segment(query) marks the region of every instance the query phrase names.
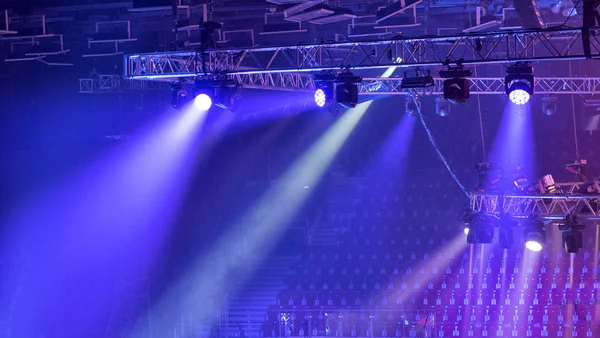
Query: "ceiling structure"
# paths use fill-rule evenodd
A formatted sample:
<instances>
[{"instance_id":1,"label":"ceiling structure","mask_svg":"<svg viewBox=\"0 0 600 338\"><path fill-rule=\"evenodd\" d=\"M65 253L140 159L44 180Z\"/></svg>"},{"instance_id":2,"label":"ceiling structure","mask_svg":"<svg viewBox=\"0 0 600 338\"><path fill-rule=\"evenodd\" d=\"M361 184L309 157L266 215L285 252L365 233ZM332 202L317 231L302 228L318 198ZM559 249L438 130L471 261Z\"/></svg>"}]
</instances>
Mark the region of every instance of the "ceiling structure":
<instances>
[{"instance_id":1,"label":"ceiling structure","mask_svg":"<svg viewBox=\"0 0 600 338\"><path fill-rule=\"evenodd\" d=\"M93 1L43 0L39 1L12 1L0 8L0 46L4 62L19 65L37 61L51 66L94 65L90 70L94 75L82 80L86 88L99 88L119 86L130 89L145 89L161 87L152 85L125 85L126 81L115 81L113 76L125 72L127 77L146 80L141 73L129 73L133 69L144 71L129 56L123 64L123 55L146 53L158 55L174 51L188 53L183 63L189 65L199 50L218 49L244 51L294 44L332 46L313 49L292 47L297 53L300 49L310 52L327 53L336 62L352 48L352 58L376 59L383 66L402 60L404 66L424 66L440 63L442 56L454 56L450 61L457 61L460 50L479 53L477 46L467 43L430 43L438 36L478 35L487 32L503 32L494 44L486 44L485 48L492 50L511 39L513 30L580 27L582 9L579 1L527 0L518 1L505 0L374 0L370 1L344 0L142 0L127 1L109 0ZM569 56L575 45L567 40L548 39L542 34L534 42L522 40L514 43L514 56L530 56L529 51L538 48L549 50L552 56ZM508 57L487 52L474 61L491 60L504 61ZM256 59L256 54L246 53L237 59L264 64L270 59ZM392 41L377 47L374 56L370 48L363 48L365 41ZM438 58L422 57L423 53L432 49L443 49ZM385 57L382 51L390 44L395 47L392 59ZM226 57L213 60L221 63L209 63L210 67L223 67L222 61L233 60ZM411 51L407 48L415 41L420 41L420 47ZM571 36L574 40L582 40L576 33ZM244 64L240 62L235 69L239 72ZM244 77L253 82L257 77ZM292 66L298 60L288 60ZM281 52L276 59L285 58ZM296 64L305 68L311 65ZM314 59L302 57L307 62ZM474 40L466 37L463 42ZM578 56L581 48L576 45ZM167 76L161 80L173 80ZM102 64L109 65L105 71Z\"/></svg>"},{"instance_id":2,"label":"ceiling structure","mask_svg":"<svg viewBox=\"0 0 600 338\"><path fill-rule=\"evenodd\" d=\"M492 31L502 29L581 26L579 14L566 17L562 13L554 14L550 7L558 1L538 1L522 0L516 4L529 3L529 7L514 6L514 1L466 0L402 0L395 2L387 0L358 1L350 0L178 0L176 10L172 0L92 1L43 0L39 1L11 1L1 7L0 32L2 48L7 60L34 60L58 55L79 53L73 57L89 56L98 57L130 52L140 53L177 49L194 50L207 30L214 30L212 47L242 47L300 43L356 41L400 36L451 35L466 32ZM218 27L204 27L203 21L214 21ZM37 49L39 53L32 53L31 49Z\"/></svg>"}]
</instances>

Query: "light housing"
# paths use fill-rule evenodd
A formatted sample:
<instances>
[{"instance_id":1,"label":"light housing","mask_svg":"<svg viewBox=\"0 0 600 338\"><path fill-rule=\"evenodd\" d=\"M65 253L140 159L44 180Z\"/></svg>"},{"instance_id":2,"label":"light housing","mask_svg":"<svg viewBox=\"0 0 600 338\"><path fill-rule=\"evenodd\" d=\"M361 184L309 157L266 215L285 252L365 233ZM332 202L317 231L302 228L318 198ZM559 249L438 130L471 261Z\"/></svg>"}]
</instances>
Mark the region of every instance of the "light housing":
<instances>
[{"instance_id":1,"label":"light housing","mask_svg":"<svg viewBox=\"0 0 600 338\"><path fill-rule=\"evenodd\" d=\"M494 230L496 223L497 219L496 219L482 215L473 215L472 219L469 225L469 230L467 234L467 244L488 244L493 242L494 234Z\"/></svg>"},{"instance_id":2,"label":"light housing","mask_svg":"<svg viewBox=\"0 0 600 338\"><path fill-rule=\"evenodd\" d=\"M543 221L535 220L530 220L525 223L523 233L526 248L531 251L538 252L542 250L546 242L546 235Z\"/></svg>"},{"instance_id":3,"label":"light housing","mask_svg":"<svg viewBox=\"0 0 600 338\"><path fill-rule=\"evenodd\" d=\"M585 225L578 222L576 215L569 215L565 217L565 221L557 226L562 233L562 242L564 248L567 253L577 253L583 246L583 239L582 230L585 229Z\"/></svg>"},{"instance_id":4,"label":"light housing","mask_svg":"<svg viewBox=\"0 0 600 338\"><path fill-rule=\"evenodd\" d=\"M577 253L583 246L583 237L580 231L569 230L571 231L566 231L562 233L562 240L564 248L567 253Z\"/></svg>"},{"instance_id":5,"label":"light housing","mask_svg":"<svg viewBox=\"0 0 600 338\"><path fill-rule=\"evenodd\" d=\"M401 88L406 89L426 88L435 86L435 82L429 71L427 71L426 75L422 76L417 71L417 76L413 77L409 77L405 71L404 76L401 82Z\"/></svg>"},{"instance_id":6,"label":"light housing","mask_svg":"<svg viewBox=\"0 0 600 338\"><path fill-rule=\"evenodd\" d=\"M352 73L348 71L340 73L336 78L334 82L335 82L335 89L336 99L337 103L346 108L353 108L357 106L358 100L359 89L357 84L362 82L362 77L356 76Z\"/></svg>"},{"instance_id":7,"label":"light housing","mask_svg":"<svg viewBox=\"0 0 600 338\"><path fill-rule=\"evenodd\" d=\"M172 107L176 109L180 109L187 103L191 100L190 94L188 90L184 86L182 83L175 83L171 85L171 103Z\"/></svg>"},{"instance_id":8,"label":"light housing","mask_svg":"<svg viewBox=\"0 0 600 338\"><path fill-rule=\"evenodd\" d=\"M507 68L507 74L505 78L505 87L506 93L513 104L522 105L528 103L534 92L535 80L533 73L533 68L527 63L519 62Z\"/></svg>"},{"instance_id":9,"label":"light housing","mask_svg":"<svg viewBox=\"0 0 600 338\"><path fill-rule=\"evenodd\" d=\"M466 78L472 75L471 69L463 69L462 64L456 67L449 67L446 69L439 72L440 76L445 79L443 85L444 100L445 99L455 104L463 104L470 96L470 83Z\"/></svg>"},{"instance_id":10,"label":"light housing","mask_svg":"<svg viewBox=\"0 0 600 338\"><path fill-rule=\"evenodd\" d=\"M461 104L465 102L470 96L469 81L464 78L456 78L444 80L443 88L444 94L444 98L449 101L455 104Z\"/></svg>"}]
</instances>

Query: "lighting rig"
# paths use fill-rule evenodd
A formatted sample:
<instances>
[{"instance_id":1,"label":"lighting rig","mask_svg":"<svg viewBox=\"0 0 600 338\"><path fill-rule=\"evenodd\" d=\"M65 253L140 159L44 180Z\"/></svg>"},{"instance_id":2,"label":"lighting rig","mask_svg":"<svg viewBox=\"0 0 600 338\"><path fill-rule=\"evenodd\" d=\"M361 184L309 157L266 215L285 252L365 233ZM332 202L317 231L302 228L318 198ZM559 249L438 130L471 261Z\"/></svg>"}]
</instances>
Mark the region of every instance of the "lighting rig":
<instances>
[{"instance_id":1,"label":"lighting rig","mask_svg":"<svg viewBox=\"0 0 600 338\"><path fill-rule=\"evenodd\" d=\"M229 109L233 111L237 110L241 97L239 92L240 86L235 80L225 75L220 76L202 77L195 79L193 86L180 82L172 84L171 91L171 103L174 108L179 109L185 106L188 102L193 101L196 108L203 111L209 110L213 105L225 109Z\"/></svg>"},{"instance_id":2,"label":"lighting rig","mask_svg":"<svg viewBox=\"0 0 600 338\"><path fill-rule=\"evenodd\" d=\"M464 69L460 61L457 67L447 67L446 69L439 72L440 77L445 79L443 83L443 94L445 99L454 104L463 104L470 96L469 82L467 78L472 75L471 69Z\"/></svg>"},{"instance_id":3,"label":"lighting rig","mask_svg":"<svg viewBox=\"0 0 600 338\"><path fill-rule=\"evenodd\" d=\"M326 107L335 102L346 108L355 108L358 102L358 95L359 93L358 84L362 82L362 77L355 75L347 69L336 75L336 74L330 72L320 73L313 76L313 80L315 84L315 90L314 99L318 107Z\"/></svg>"},{"instance_id":4,"label":"lighting rig","mask_svg":"<svg viewBox=\"0 0 600 338\"><path fill-rule=\"evenodd\" d=\"M503 248L509 248L512 244L512 229L516 226L514 222L518 220L522 224L525 247L532 251L540 251L545 244L547 224L555 224L562 233L562 242L566 253L576 253L582 248L582 232L585 228L585 221L600 221L600 180L596 178L588 179L587 162L584 158L566 163L566 170L575 174L575 182L557 183L551 175L545 175L537 181L528 180L522 166L504 167L496 164L480 163L475 166L479 176L479 185L471 194L470 210L462 218L468 243L492 243L493 228L498 227L499 243Z\"/></svg>"},{"instance_id":5,"label":"lighting rig","mask_svg":"<svg viewBox=\"0 0 600 338\"><path fill-rule=\"evenodd\" d=\"M583 239L582 230L585 229L585 225L578 222L576 215L567 215L562 223L558 224L558 228L562 233L562 240L564 248L567 253L577 253L583 246Z\"/></svg>"},{"instance_id":6,"label":"lighting rig","mask_svg":"<svg viewBox=\"0 0 600 338\"><path fill-rule=\"evenodd\" d=\"M518 62L511 65L507 68L507 74L505 78L505 85L506 93L509 97L510 101L518 105L522 105L528 103L534 92L535 80L532 66L526 62Z\"/></svg>"}]
</instances>

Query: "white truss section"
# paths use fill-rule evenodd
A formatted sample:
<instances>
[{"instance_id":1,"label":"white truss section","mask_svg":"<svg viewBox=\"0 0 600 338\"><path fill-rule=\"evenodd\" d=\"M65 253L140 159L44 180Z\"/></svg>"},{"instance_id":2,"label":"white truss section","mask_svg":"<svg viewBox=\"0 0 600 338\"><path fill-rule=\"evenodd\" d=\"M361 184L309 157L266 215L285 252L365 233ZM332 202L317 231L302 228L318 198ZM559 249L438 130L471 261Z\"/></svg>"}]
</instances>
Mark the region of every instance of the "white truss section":
<instances>
[{"instance_id":1,"label":"white truss section","mask_svg":"<svg viewBox=\"0 0 600 338\"><path fill-rule=\"evenodd\" d=\"M310 91L314 90L314 83L311 74L305 73L264 73L260 74L238 74L233 77L245 88L256 88L278 90L303 90ZM536 77L535 94L597 94L600 90L600 78L592 77L570 78L554 78ZM401 88L401 78L364 78L359 87L361 94L382 95L407 94L409 90ZM470 78L470 88L471 94L506 94L504 78ZM430 94L439 95L443 94L443 79L435 77L435 87L419 90L424 94Z\"/></svg>"},{"instance_id":2,"label":"white truss section","mask_svg":"<svg viewBox=\"0 0 600 338\"><path fill-rule=\"evenodd\" d=\"M536 215L543 219L557 221L564 220L565 216L575 214L579 220L600 221L600 193L596 192L589 194L579 194L569 193L553 195L503 195L481 192L471 192L470 205L472 211L489 215L498 216L501 214L507 214L515 218L527 218L532 215ZM566 191L578 191L582 183L564 183L559 185ZM596 190L598 187L598 182L596 182Z\"/></svg>"},{"instance_id":3,"label":"white truss section","mask_svg":"<svg viewBox=\"0 0 600 338\"><path fill-rule=\"evenodd\" d=\"M456 62L461 59L464 65L485 64L526 61L574 60L600 56L600 28L591 28L587 56L584 47L585 37L580 29L553 29L512 31L412 38L400 36L390 39L354 42L344 42L237 49L184 51L126 55L124 59L124 77L128 79L147 80L156 80L193 79L199 75L225 73L232 75L268 73L313 72L327 70L338 70L346 66L354 70L363 69L395 67L424 67L439 66L446 62Z\"/></svg>"}]
</instances>

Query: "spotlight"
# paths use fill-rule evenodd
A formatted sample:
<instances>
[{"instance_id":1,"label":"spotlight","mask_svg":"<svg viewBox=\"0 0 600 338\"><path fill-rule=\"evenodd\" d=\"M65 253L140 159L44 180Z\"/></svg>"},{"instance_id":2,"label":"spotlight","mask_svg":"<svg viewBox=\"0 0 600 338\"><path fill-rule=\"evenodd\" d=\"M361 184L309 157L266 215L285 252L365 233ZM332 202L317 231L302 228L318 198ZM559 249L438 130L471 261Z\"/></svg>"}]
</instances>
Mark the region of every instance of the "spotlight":
<instances>
[{"instance_id":1,"label":"spotlight","mask_svg":"<svg viewBox=\"0 0 600 338\"><path fill-rule=\"evenodd\" d=\"M171 85L171 104L175 109L179 109L183 107L190 99L188 90L184 88L183 84L181 83L176 83Z\"/></svg>"},{"instance_id":2,"label":"spotlight","mask_svg":"<svg viewBox=\"0 0 600 338\"><path fill-rule=\"evenodd\" d=\"M333 99L334 93L334 84L332 80L325 80L321 81L315 81L316 90L314 96L315 102L318 107L324 107L330 104Z\"/></svg>"},{"instance_id":3,"label":"spotlight","mask_svg":"<svg viewBox=\"0 0 600 338\"><path fill-rule=\"evenodd\" d=\"M318 107L324 107L328 105L333 101L334 95L335 82L334 82L336 78L335 74L328 72L323 72L312 76L315 84L315 91L314 96L315 102Z\"/></svg>"},{"instance_id":4,"label":"spotlight","mask_svg":"<svg viewBox=\"0 0 600 338\"><path fill-rule=\"evenodd\" d=\"M444 99L445 99L455 104L462 104L470 97L469 82L466 78L472 75L471 70L465 69L461 66L456 67L449 67L445 70L439 71L440 77L445 78L443 85Z\"/></svg>"},{"instance_id":5,"label":"spotlight","mask_svg":"<svg viewBox=\"0 0 600 338\"><path fill-rule=\"evenodd\" d=\"M210 96L204 93L200 93L195 97L194 102L195 105L197 109L202 111L206 111L210 109L212 105L212 100Z\"/></svg>"},{"instance_id":6,"label":"spotlight","mask_svg":"<svg viewBox=\"0 0 600 338\"><path fill-rule=\"evenodd\" d=\"M507 224L502 226L499 228L499 243L502 249L509 249L513 246L514 236L512 226L511 224Z\"/></svg>"},{"instance_id":7,"label":"spotlight","mask_svg":"<svg viewBox=\"0 0 600 338\"><path fill-rule=\"evenodd\" d=\"M576 253L582 248L583 244L582 233L579 231L567 231L562 233L562 239L564 248L567 253Z\"/></svg>"},{"instance_id":8,"label":"spotlight","mask_svg":"<svg viewBox=\"0 0 600 338\"><path fill-rule=\"evenodd\" d=\"M436 114L440 116L445 117L449 115L450 111L450 102L443 98L438 98L440 97L436 98Z\"/></svg>"},{"instance_id":9,"label":"spotlight","mask_svg":"<svg viewBox=\"0 0 600 338\"><path fill-rule=\"evenodd\" d=\"M470 97L469 82L467 79L461 78L463 79L448 79L444 81L444 98L451 102L455 104L462 104Z\"/></svg>"},{"instance_id":10,"label":"spotlight","mask_svg":"<svg viewBox=\"0 0 600 338\"><path fill-rule=\"evenodd\" d=\"M468 232L467 233L467 243L470 244L487 244L492 243L494 236L494 226L496 220L490 217L483 215L474 215L473 221L470 223Z\"/></svg>"},{"instance_id":11,"label":"spotlight","mask_svg":"<svg viewBox=\"0 0 600 338\"><path fill-rule=\"evenodd\" d=\"M194 103L198 110L208 110L214 105L224 109L239 109L241 97L239 94L239 84L234 80L229 78L225 75L219 75L209 78L197 79L194 84L195 88L195 96Z\"/></svg>"},{"instance_id":12,"label":"spotlight","mask_svg":"<svg viewBox=\"0 0 600 338\"><path fill-rule=\"evenodd\" d=\"M556 186L556 185L552 175L546 175L541 178L540 182L546 194L559 194L563 192Z\"/></svg>"},{"instance_id":13,"label":"spotlight","mask_svg":"<svg viewBox=\"0 0 600 338\"><path fill-rule=\"evenodd\" d=\"M421 103L417 95L412 94L408 96L407 96L405 104L405 111L408 115L412 116L416 116L420 110L421 108Z\"/></svg>"},{"instance_id":14,"label":"spotlight","mask_svg":"<svg viewBox=\"0 0 600 338\"><path fill-rule=\"evenodd\" d=\"M355 76L355 75L348 71L347 71L340 74L335 80L336 86L335 90L337 103L341 105L346 108L353 108L357 106L358 100L358 94L359 92L357 84L362 82L362 77Z\"/></svg>"},{"instance_id":15,"label":"spotlight","mask_svg":"<svg viewBox=\"0 0 600 338\"><path fill-rule=\"evenodd\" d=\"M316 103L318 107L324 107L327 100L327 97L325 93L322 89L321 90L320 88L316 90L314 95L315 103Z\"/></svg>"},{"instance_id":16,"label":"spotlight","mask_svg":"<svg viewBox=\"0 0 600 338\"><path fill-rule=\"evenodd\" d=\"M356 84L352 83L344 83L336 85L336 94L337 102L341 105L346 108L353 108L357 106L358 100L358 88Z\"/></svg>"},{"instance_id":17,"label":"spotlight","mask_svg":"<svg viewBox=\"0 0 600 338\"><path fill-rule=\"evenodd\" d=\"M527 63L519 62L512 65L507 69L507 75L505 79L505 86L506 92L510 99L514 104L521 105L528 103L534 91L534 83L533 68Z\"/></svg>"},{"instance_id":18,"label":"spotlight","mask_svg":"<svg viewBox=\"0 0 600 338\"><path fill-rule=\"evenodd\" d=\"M583 246L583 240L582 231L586 226L582 224L579 224L575 215L569 215L565 218L564 223L558 225L559 230L562 232L562 240L564 248L567 253L577 253Z\"/></svg>"},{"instance_id":19,"label":"spotlight","mask_svg":"<svg viewBox=\"0 0 600 338\"><path fill-rule=\"evenodd\" d=\"M404 76L401 82L401 88L406 89L422 88L433 87L436 83L428 70L425 76L421 76L418 72L416 77L408 77L405 71Z\"/></svg>"},{"instance_id":20,"label":"spotlight","mask_svg":"<svg viewBox=\"0 0 600 338\"><path fill-rule=\"evenodd\" d=\"M470 229L468 225L465 225L464 229L463 230L465 235L468 236Z\"/></svg>"},{"instance_id":21,"label":"spotlight","mask_svg":"<svg viewBox=\"0 0 600 338\"><path fill-rule=\"evenodd\" d=\"M525 224L524 233L524 239L526 248L532 251L537 252L541 251L545 244L546 238L544 226L544 223L538 220L530 220Z\"/></svg>"},{"instance_id":22,"label":"spotlight","mask_svg":"<svg viewBox=\"0 0 600 338\"><path fill-rule=\"evenodd\" d=\"M232 108L238 109L241 104L241 96L239 93L239 85L235 81L226 79L221 79L213 82L214 90L214 104L219 107L223 109L228 109L233 110Z\"/></svg>"},{"instance_id":23,"label":"spotlight","mask_svg":"<svg viewBox=\"0 0 600 338\"><path fill-rule=\"evenodd\" d=\"M557 106L557 98L553 96L544 96L542 99L542 112L546 115L550 116L552 115L556 112Z\"/></svg>"}]
</instances>

